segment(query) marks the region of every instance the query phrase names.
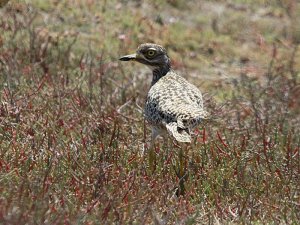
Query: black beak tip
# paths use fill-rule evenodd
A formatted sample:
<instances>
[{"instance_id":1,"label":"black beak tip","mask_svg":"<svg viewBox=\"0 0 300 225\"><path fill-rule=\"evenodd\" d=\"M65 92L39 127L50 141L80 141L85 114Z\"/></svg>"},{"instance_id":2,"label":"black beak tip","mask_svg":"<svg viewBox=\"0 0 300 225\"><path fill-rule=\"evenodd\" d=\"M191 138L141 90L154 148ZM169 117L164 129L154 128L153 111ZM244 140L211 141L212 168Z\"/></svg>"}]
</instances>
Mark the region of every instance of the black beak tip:
<instances>
[{"instance_id":1,"label":"black beak tip","mask_svg":"<svg viewBox=\"0 0 300 225\"><path fill-rule=\"evenodd\" d=\"M121 61L130 61L131 59L129 57L123 56L118 59Z\"/></svg>"},{"instance_id":2,"label":"black beak tip","mask_svg":"<svg viewBox=\"0 0 300 225\"><path fill-rule=\"evenodd\" d=\"M124 61L129 61L137 59L136 58L136 54L132 54L130 55L126 55L119 58L119 60Z\"/></svg>"}]
</instances>

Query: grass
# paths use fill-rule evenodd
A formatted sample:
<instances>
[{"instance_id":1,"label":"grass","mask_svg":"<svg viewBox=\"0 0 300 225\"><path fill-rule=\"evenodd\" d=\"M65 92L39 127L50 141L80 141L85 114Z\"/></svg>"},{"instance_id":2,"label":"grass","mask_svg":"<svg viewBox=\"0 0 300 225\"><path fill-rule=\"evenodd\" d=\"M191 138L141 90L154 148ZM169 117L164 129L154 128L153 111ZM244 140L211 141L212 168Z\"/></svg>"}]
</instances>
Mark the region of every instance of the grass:
<instances>
[{"instance_id":1,"label":"grass","mask_svg":"<svg viewBox=\"0 0 300 225\"><path fill-rule=\"evenodd\" d=\"M1 10L0 59L0 99L0 224L240 224L298 224L300 219L299 208L300 141L299 130L299 70L299 44L297 29L292 29L299 14L288 7L293 1L275 1L268 5L265 1L212 1L204 3L177 1L147 1L143 3L115 1L43 1L33 0L30 5L20 1L12 1ZM145 142L149 139L150 133L143 119L143 106L151 75L140 65L122 64L117 60L120 55L130 53L143 41L157 42L167 47L175 69L205 92L205 105L213 118L196 129L193 145L185 147L184 156L179 155L181 147L171 141L158 141L156 150L155 173L151 172L148 162L140 154ZM178 187L184 187L184 194L177 197Z\"/></svg>"}]
</instances>

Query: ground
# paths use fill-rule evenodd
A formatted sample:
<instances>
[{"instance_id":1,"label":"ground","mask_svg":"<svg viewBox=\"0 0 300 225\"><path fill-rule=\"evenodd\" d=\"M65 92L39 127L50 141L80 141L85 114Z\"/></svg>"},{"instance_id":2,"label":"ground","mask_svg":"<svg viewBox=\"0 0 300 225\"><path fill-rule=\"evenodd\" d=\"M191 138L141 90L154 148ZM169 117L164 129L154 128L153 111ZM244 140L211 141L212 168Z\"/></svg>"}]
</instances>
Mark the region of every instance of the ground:
<instances>
[{"instance_id":1,"label":"ground","mask_svg":"<svg viewBox=\"0 0 300 225\"><path fill-rule=\"evenodd\" d=\"M295 0L280 0L276 1L256 0L189 1L179 0L130 1L62 0L41 0L23 1L12 0L6 4L0 3L0 65L0 224L299 224L300 216L300 137L299 133L300 115L300 4ZM143 65L117 61L120 56L134 52L138 45L145 42L153 42L165 46L172 60L172 65L175 70L198 87L204 93L205 105L211 117L195 130L193 142L191 146L181 146L171 140L157 140L155 171L149 168L148 158L141 155L150 138L150 130L143 118L143 106L151 78L151 72ZM183 156L179 154L181 148L186 149ZM179 193L179 187L184 187L184 193Z\"/></svg>"}]
</instances>

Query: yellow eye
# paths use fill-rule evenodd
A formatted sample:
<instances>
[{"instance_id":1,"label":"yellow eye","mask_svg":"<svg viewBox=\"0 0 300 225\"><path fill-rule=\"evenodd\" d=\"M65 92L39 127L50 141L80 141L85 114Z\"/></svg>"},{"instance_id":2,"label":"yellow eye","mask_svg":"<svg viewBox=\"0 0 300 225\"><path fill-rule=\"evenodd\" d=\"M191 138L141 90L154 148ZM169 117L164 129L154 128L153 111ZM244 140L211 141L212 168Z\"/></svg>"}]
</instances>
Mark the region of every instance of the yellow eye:
<instances>
[{"instance_id":1,"label":"yellow eye","mask_svg":"<svg viewBox=\"0 0 300 225\"><path fill-rule=\"evenodd\" d=\"M154 56L156 52L153 50L148 50L147 52L147 56L152 57Z\"/></svg>"}]
</instances>

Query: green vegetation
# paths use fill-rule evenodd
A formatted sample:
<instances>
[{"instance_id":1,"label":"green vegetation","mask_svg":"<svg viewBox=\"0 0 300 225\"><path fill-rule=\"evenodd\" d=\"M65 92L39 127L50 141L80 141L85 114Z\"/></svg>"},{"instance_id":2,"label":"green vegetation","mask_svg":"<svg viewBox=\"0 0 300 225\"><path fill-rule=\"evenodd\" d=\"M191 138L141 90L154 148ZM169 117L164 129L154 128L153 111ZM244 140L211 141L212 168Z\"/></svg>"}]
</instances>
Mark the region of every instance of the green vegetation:
<instances>
[{"instance_id":1,"label":"green vegetation","mask_svg":"<svg viewBox=\"0 0 300 225\"><path fill-rule=\"evenodd\" d=\"M300 6L295 0L277 1L237 1L184 1L178 0L116 1L76 0L72 1L42 0L22 1L12 0L0 10L0 185L0 224L276 224L299 224L300 218L300 53ZM170 54L174 69L198 86L205 93L205 105L213 117L195 131L194 143L190 146L179 146L170 140L159 140L156 147L155 173L151 173L147 159L141 156L141 152L150 135L148 127L144 122L142 106L150 84L151 74L145 67L137 64L122 64L117 60L119 56L132 52L142 42L154 42L165 46ZM185 193L178 196L178 187L184 187ZM179 153L181 148L185 149L183 157Z\"/></svg>"}]
</instances>

